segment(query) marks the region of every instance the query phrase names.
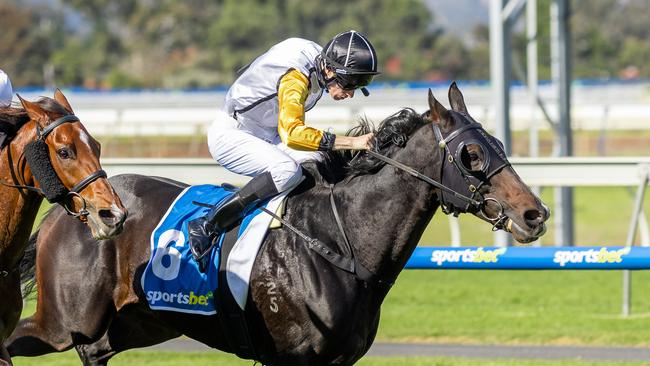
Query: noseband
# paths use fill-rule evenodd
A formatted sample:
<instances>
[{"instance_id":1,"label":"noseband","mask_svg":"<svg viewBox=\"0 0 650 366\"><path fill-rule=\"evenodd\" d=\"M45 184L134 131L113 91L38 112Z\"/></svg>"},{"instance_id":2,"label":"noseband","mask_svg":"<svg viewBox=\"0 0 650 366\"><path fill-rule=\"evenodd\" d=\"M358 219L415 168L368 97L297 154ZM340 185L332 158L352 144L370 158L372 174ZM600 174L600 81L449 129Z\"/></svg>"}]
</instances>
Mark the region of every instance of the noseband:
<instances>
[{"instance_id":1,"label":"noseband","mask_svg":"<svg viewBox=\"0 0 650 366\"><path fill-rule=\"evenodd\" d=\"M45 197L49 202L61 204L69 215L76 217L85 222L89 214L86 201L79 193L93 182L98 179L107 177L106 171L100 169L89 175L69 189L63 185L52 164L49 155L49 148L45 141L48 135L56 128L66 123L80 122L79 118L74 115L66 115L54 121L43 129L36 125L37 138L26 146L25 151L25 156L35 178L38 182L41 188L25 185L15 185L0 181L0 183L6 186L33 191ZM72 202L74 197L80 198L82 206L78 212L74 212L72 208Z\"/></svg>"},{"instance_id":2,"label":"noseband","mask_svg":"<svg viewBox=\"0 0 650 366\"><path fill-rule=\"evenodd\" d=\"M508 218L505 214L503 206L499 201L491 197L485 197L479 190L489 179L503 168L510 165L502 149L498 146L498 141L486 133L480 124L472 120L470 124L461 127L444 136L437 123L431 123L439 147L442 151L441 176L441 183L406 165L372 150L365 151L370 155L415 177L437 188L441 191L440 199L443 212L454 216L471 211L476 212L493 225L492 230L507 229ZM486 154L484 163L480 172L474 173L460 163L460 155L462 148L469 144L478 144ZM496 215L490 216L486 211L486 205L489 201L497 205L499 209ZM471 138L465 139L459 137L474 130L479 134Z\"/></svg>"}]
</instances>

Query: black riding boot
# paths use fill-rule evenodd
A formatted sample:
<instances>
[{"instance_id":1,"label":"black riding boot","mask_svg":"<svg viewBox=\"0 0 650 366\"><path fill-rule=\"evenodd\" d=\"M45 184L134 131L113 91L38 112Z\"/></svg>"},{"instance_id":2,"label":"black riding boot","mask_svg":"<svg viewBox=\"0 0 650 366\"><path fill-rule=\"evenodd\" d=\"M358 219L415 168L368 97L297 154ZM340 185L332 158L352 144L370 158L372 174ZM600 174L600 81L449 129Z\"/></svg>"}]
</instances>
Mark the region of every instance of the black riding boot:
<instances>
[{"instance_id":1,"label":"black riding boot","mask_svg":"<svg viewBox=\"0 0 650 366\"><path fill-rule=\"evenodd\" d=\"M207 261L202 260L210 250L212 246L212 241L222 233L232 228L246 213L246 211L261 201L271 197L278 193L270 173L267 172L263 174L255 177L251 180L241 189L220 205L214 208L204 217L198 218L188 222L189 244L194 258L199 264L201 271L205 270L207 265Z\"/></svg>"}]
</instances>

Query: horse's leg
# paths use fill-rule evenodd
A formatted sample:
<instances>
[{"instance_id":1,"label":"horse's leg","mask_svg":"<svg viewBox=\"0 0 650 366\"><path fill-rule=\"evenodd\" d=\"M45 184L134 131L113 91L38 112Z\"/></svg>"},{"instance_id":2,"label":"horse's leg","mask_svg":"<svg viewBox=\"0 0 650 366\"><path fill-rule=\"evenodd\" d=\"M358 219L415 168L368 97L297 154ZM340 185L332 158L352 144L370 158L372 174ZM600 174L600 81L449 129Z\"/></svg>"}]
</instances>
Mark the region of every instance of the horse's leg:
<instances>
[{"instance_id":1,"label":"horse's leg","mask_svg":"<svg viewBox=\"0 0 650 366\"><path fill-rule=\"evenodd\" d=\"M6 348L2 345L0 345L0 366L12 366L12 363L8 352Z\"/></svg>"},{"instance_id":2,"label":"horse's leg","mask_svg":"<svg viewBox=\"0 0 650 366\"><path fill-rule=\"evenodd\" d=\"M106 365L112 357L121 352L130 349L151 346L180 336L181 334L164 325L146 306L138 304L126 307L120 310L111 323L107 332L96 342L86 345L77 345L76 349L82 361L84 366L95 366Z\"/></svg>"},{"instance_id":3,"label":"horse's leg","mask_svg":"<svg viewBox=\"0 0 650 366\"><path fill-rule=\"evenodd\" d=\"M97 304L97 308L89 307L81 307L64 315L55 309L55 305L50 302L49 307L41 306L34 316L21 320L13 333L7 341L7 348L11 356L37 356L49 353L66 351L79 343L89 343L95 341L101 337L114 313L113 309L105 304Z\"/></svg>"},{"instance_id":4,"label":"horse's leg","mask_svg":"<svg viewBox=\"0 0 650 366\"><path fill-rule=\"evenodd\" d=\"M43 270L45 274L41 278L47 279L38 282L38 296L37 311L33 316L20 320L17 327L6 342L8 350L11 356L36 356L48 353L64 351L79 343L91 343L100 338L105 332L115 313L115 309L111 295L113 287L105 281L95 281L91 280L87 283L76 278L69 272L56 275Z\"/></svg>"},{"instance_id":5,"label":"horse's leg","mask_svg":"<svg viewBox=\"0 0 650 366\"><path fill-rule=\"evenodd\" d=\"M112 296L114 289L110 276L106 275L105 278L91 278L96 275L101 276L102 269L108 266L98 259L93 262L100 267L86 270L90 274L81 280L77 271L62 271L57 274L53 266L40 265L38 288L38 299L36 312L33 316L20 320L17 327L7 340L6 345L11 356L36 356L48 353L65 351L80 343L90 343L99 339L106 331L116 311ZM95 255L88 258L101 258ZM50 256L47 260L52 261Z\"/></svg>"}]
</instances>

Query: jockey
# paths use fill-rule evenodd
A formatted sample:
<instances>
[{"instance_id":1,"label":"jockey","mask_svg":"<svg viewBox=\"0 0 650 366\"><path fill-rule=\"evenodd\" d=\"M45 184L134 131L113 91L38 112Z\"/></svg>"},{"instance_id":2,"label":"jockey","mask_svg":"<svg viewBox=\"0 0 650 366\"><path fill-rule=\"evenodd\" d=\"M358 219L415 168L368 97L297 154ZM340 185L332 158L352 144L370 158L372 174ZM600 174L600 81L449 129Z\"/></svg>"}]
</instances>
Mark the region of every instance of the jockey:
<instances>
[{"instance_id":1,"label":"jockey","mask_svg":"<svg viewBox=\"0 0 650 366\"><path fill-rule=\"evenodd\" d=\"M4 71L0 69L0 108L9 107L11 104L13 97L13 91L11 82L8 76Z\"/></svg>"},{"instance_id":2,"label":"jockey","mask_svg":"<svg viewBox=\"0 0 650 366\"><path fill-rule=\"evenodd\" d=\"M199 260L211 245L211 241L216 235L233 227L245 214L246 210L262 200L291 189L300 183L302 176L300 163L309 160L319 160L322 151L347 149L352 150L370 149L372 133L355 137L335 134L305 125L305 112L314 107L325 91L336 101L353 97L359 87L365 96L369 94L365 88L377 73L377 57L373 46L361 33L351 30L336 35L324 48L311 41L298 38L290 38L275 45L248 65L230 88L226 96L224 108L208 130L208 144L211 155L219 164L232 172L253 177L243 188L205 217L192 220L188 226L190 246L195 257Z\"/></svg>"}]
</instances>

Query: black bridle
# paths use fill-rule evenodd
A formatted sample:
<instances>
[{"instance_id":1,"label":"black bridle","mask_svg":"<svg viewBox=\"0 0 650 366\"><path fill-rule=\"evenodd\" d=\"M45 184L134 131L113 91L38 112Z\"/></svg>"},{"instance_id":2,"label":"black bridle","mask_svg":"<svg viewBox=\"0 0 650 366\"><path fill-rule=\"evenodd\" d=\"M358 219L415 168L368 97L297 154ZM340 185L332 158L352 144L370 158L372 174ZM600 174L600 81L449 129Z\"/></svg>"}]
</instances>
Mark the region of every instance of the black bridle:
<instances>
[{"instance_id":1,"label":"black bridle","mask_svg":"<svg viewBox=\"0 0 650 366\"><path fill-rule=\"evenodd\" d=\"M443 155L441 170L441 183L449 186L456 187L456 192L460 191L465 193L474 200L478 200L481 204L477 206L457 196L450 196L443 191L441 195L441 206L444 213L456 216L460 213L474 211L493 224L493 231L500 229L506 229L507 216L505 215L503 205L496 199L484 196L480 191L481 187L486 183L496 174L504 168L510 166L501 142L487 133L480 124L464 113L449 110L450 116L456 120L469 120L469 123L444 135L436 122L432 124L439 147L442 151ZM483 161L481 167L475 170L465 165L461 154L466 153L469 144L477 145L479 149L483 151ZM487 201L495 203L499 209L495 216L490 216L485 210Z\"/></svg>"},{"instance_id":2,"label":"black bridle","mask_svg":"<svg viewBox=\"0 0 650 366\"><path fill-rule=\"evenodd\" d=\"M107 177L106 171L100 169L89 175L69 189L64 186L51 163L49 156L46 140L47 136L56 128L66 123L80 122L79 118L74 115L66 115L54 121L41 130L37 123L36 128L37 138L27 146L32 145L32 151L36 151L35 156L39 151L48 156L36 156L30 159L30 152L26 152L28 163L32 169L32 173L43 189L27 185L16 185L0 181L0 184L19 189L24 189L35 192L47 198L49 202L60 204L66 211L70 215L76 217L85 222L89 214L86 201L80 194L83 190L93 182L98 179ZM82 206L78 212L73 211L71 203L74 197L80 198Z\"/></svg>"},{"instance_id":3,"label":"black bridle","mask_svg":"<svg viewBox=\"0 0 650 366\"><path fill-rule=\"evenodd\" d=\"M419 179L424 181L440 190L441 207L444 213L457 216L461 213L476 212L493 225L492 230L507 229L508 218L505 214L503 205L497 200L491 197L486 197L480 192L480 188L494 175L510 164L507 159L499 141L487 134L482 125L474 121L469 117L454 111L449 111L470 119L470 123L450 132L444 136L437 123L431 123L438 146L442 150L441 177L439 182L398 161L371 150L365 151L370 155ZM480 171L475 172L462 165L460 157L463 148L470 144L477 144L485 153L484 161ZM499 209L496 215L490 216L485 210L487 201L495 203ZM465 138L460 137L464 135L472 135Z\"/></svg>"}]
</instances>

